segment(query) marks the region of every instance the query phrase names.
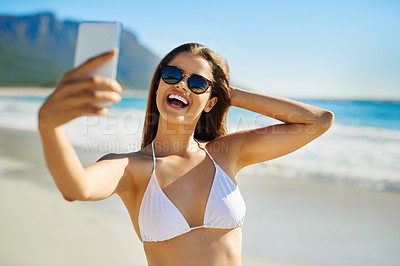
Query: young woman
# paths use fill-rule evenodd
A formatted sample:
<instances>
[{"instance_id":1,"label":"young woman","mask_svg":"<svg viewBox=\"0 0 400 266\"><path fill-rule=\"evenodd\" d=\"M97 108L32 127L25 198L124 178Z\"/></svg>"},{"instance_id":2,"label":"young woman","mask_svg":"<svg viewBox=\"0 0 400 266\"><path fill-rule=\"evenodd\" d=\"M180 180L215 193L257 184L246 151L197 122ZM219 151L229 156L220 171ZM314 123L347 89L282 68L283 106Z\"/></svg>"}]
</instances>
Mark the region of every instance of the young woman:
<instances>
[{"instance_id":1,"label":"young woman","mask_svg":"<svg viewBox=\"0 0 400 266\"><path fill-rule=\"evenodd\" d=\"M230 86L228 64L223 58L210 49L195 43L189 43L176 48L163 58L154 74L149 94L142 146L142 150L126 154L108 154L92 165L83 167L63 130L61 125L81 115L105 115L108 109L95 107L93 103L104 101L120 102L121 87L117 82L103 77L81 78L85 73L116 55L116 50L94 58L81 66L66 73L53 93L44 103L39 113L39 129L42 139L47 166L64 198L69 201L79 200L90 201L105 199L115 193L120 196L130 214L135 231L143 244L149 265L241 265L241 254L242 226L246 211L245 204L237 185L237 175L240 170L249 165L266 161L291 153L320 136L330 128L334 119L333 112L292 100L260 94ZM285 123L227 134L226 121L229 106L235 106L277 119Z\"/></svg>"}]
</instances>

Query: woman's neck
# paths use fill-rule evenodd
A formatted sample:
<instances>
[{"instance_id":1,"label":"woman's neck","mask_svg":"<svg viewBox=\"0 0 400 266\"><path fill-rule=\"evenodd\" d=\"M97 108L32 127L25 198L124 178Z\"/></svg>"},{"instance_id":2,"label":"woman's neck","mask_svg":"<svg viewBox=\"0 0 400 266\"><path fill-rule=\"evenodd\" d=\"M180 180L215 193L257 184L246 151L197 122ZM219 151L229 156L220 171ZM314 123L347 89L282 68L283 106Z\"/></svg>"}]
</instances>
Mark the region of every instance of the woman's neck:
<instances>
[{"instance_id":1,"label":"woman's neck","mask_svg":"<svg viewBox=\"0 0 400 266\"><path fill-rule=\"evenodd\" d=\"M173 154L183 156L186 154L194 152L198 149L198 144L194 139L195 123L189 125L181 124L174 124L166 121L160 117L156 136L154 140L154 144L159 146L159 150L166 154Z\"/></svg>"}]
</instances>

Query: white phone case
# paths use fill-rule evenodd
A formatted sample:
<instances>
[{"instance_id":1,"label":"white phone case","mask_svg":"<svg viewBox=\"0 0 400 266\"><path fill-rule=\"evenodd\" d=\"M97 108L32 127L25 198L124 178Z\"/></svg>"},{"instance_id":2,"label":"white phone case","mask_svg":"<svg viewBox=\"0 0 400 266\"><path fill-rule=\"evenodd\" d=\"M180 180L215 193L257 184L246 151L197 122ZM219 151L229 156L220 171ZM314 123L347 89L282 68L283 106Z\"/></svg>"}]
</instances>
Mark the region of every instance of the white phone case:
<instances>
[{"instance_id":1,"label":"white phone case","mask_svg":"<svg viewBox=\"0 0 400 266\"><path fill-rule=\"evenodd\" d=\"M121 31L122 27L120 22L82 22L79 26L75 53L74 66L75 68L85 62L89 59L105 52L110 51L115 48L119 48ZM115 56L114 58L89 72L84 76L89 77L95 75L100 75L112 79L116 79L118 60L118 56ZM96 106L103 107L110 107L112 102L99 102Z\"/></svg>"}]
</instances>

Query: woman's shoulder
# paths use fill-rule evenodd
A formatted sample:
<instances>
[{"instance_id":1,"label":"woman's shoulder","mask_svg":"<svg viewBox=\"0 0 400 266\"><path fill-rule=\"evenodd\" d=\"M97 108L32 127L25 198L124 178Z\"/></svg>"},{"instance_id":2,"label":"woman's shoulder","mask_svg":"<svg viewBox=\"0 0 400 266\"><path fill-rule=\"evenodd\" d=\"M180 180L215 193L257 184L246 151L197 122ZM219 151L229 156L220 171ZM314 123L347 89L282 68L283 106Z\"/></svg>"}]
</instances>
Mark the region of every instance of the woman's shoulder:
<instances>
[{"instance_id":1,"label":"woman's shoulder","mask_svg":"<svg viewBox=\"0 0 400 266\"><path fill-rule=\"evenodd\" d=\"M126 168L127 177L135 183L140 183L144 177L148 176L151 174L153 166L153 161L151 148L145 147L142 149L134 152L124 153L110 153L103 156L97 161L106 160L122 159L126 158L128 161Z\"/></svg>"},{"instance_id":2,"label":"woman's shoulder","mask_svg":"<svg viewBox=\"0 0 400 266\"><path fill-rule=\"evenodd\" d=\"M206 141L207 140L199 140L200 143L209 151L217 155L221 155L224 156L234 154L237 149L237 147L240 144L238 140L235 136L235 134L225 134L227 135L220 136L214 139Z\"/></svg>"},{"instance_id":3,"label":"woman's shoulder","mask_svg":"<svg viewBox=\"0 0 400 266\"><path fill-rule=\"evenodd\" d=\"M213 158L216 163L230 176L236 176L237 172L236 157L237 159L237 152L239 144L234 134L227 134L208 141L204 141L198 140L205 148Z\"/></svg>"},{"instance_id":4,"label":"woman's shoulder","mask_svg":"<svg viewBox=\"0 0 400 266\"><path fill-rule=\"evenodd\" d=\"M133 152L127 153L109 153L101 157L98 161L98 162L104 160L123 159L125 158L129 160L130 163L141 162L148 160L149 158L152 159L152 155L147 153L149 152L145 150L147 149L141 149L141 150Z\"/></svg>"}]
</instances>

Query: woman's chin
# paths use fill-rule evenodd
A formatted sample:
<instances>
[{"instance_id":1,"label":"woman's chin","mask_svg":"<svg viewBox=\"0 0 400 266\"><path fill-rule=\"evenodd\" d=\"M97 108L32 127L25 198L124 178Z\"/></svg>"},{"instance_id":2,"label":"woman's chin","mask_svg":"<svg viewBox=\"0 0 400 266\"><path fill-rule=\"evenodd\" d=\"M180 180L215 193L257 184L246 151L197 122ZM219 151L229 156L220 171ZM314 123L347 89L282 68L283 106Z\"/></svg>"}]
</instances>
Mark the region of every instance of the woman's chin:
<instances>
[{"instance_id":1,"label":"woman's chin","mask_svg":"<svg viewBox=\"0 0 400 266\"><path fill-rule=\"evenodd\" d=\"M189 114L185 112L178 112L174 110L168 109L170 110L159 110L160 112L160 119L164 120L163 122L169 125L171 125L175 124L178 126L183 126L183 125L187 126L191 126L196 125L199 117L199 115L197 115ZM161 122L160 120L159 123Z\"/></svg>"}]
</instances>

